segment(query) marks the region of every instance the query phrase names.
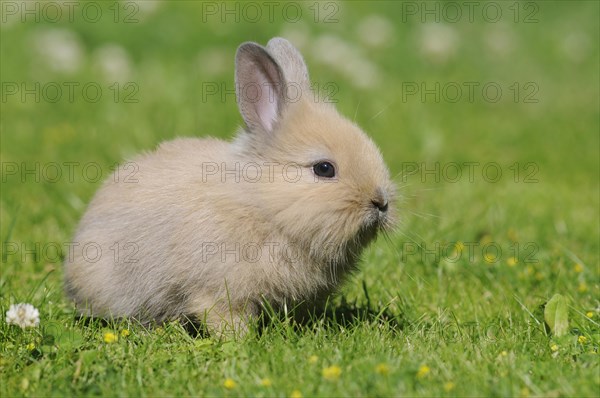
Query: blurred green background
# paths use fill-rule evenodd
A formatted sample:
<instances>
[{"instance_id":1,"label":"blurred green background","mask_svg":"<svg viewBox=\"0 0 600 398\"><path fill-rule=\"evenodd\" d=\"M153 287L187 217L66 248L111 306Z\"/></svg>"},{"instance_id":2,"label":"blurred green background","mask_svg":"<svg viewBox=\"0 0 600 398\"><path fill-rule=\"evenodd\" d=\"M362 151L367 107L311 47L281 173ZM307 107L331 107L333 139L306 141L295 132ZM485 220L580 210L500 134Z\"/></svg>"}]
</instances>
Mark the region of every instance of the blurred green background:
<instances>
[{"instance_id":1,"label":"blurred green background","mask_svg":"<svg viewBox=\"0 0 600 398\"><path fill-rule=\"evenodd\" d=\"M599 67L600 7L597 1L485 2L466 3L379 1L323 2L215 2L169 1L73 2L71 6L54 2L2 2L0 33L2 191L0 205L3 246L0 302L4 313L10 303L29 299L47 319L68 320L71 309L62 295L60 258L43 252L48 242L69 242L87 203L115 164L177 136L214 136L229 139L241 123L233 93L234 51L245 40L265 44L274 35L290 39L304 54L313 81L322 95L331 94L341 113L355 120L378 143L399 187L401 226L388 242L381 238L367 251L362 271L341 292L345 301L365 302L364 285L373 303L392 303L389 308L412 322L441 320L447 312L460 321L519 317L518 332L529 330L532 313L556 292L569 296L574 325L592 341L583 351L595 353L595 358L549 365L541 376L570 372L570 388L561 388L562 379L539 381L539 391L519 378L506 389L495 389L504 376L484 372L492 381L454 390L457 394L508 395L558 391L557 395L598 392L599 231L600 129ZM450 264L432 256L407 253L407 245L418 244L425 250L456 242L497 242L505 251L490 260L479 249L473 259ZM395 383L377 391L355 366L357 384L325 390L314 387L313 394L439 395L444 381L427 388ZM30 366L14 347L2 351L7 376ZM523 361L552 361L546 346L539 351L522 349ZM496 182L489 182L481 172L490 163L502 171ZM458 385L467 380L469 368L451 364ZM3 339L19 346L19 332L2 326ZM18 381L4 385L3 392L19 391ZM461 178L445 166L461 164ZM472 181L465 162L475 162ZM376 331L360 338L377 340ZM195 393L219 393L223 391L200 389ZM108 386L111 380L99 378L97 384ZM421 354L433 349L431 345L423 345ZM82 392L76 384L65 391ZM496 353L491 345L479 349Z\"/></svg>"}]
</instances>

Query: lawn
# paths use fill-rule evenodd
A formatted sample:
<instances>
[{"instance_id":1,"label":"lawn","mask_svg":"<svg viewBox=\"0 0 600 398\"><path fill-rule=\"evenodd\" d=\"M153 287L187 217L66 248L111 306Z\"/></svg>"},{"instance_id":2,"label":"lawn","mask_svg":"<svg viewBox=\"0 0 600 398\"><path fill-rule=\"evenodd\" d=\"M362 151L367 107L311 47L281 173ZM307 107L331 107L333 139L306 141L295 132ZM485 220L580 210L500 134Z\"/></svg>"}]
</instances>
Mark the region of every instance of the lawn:
<instances>
[{"instance_id":1,"label":"lawn","mask_svg":"<svg viewBox=\"0 0 600 398\"><path fill-rule=\"evenodd\" d=\"M2 173L0 208L2 244L0 286L0 396L356 396L597 396L600 392L600 139L600 3L593 1L495 2L416 2L382 1L261 3L172 1L74 2L0 2L1 143ZM399 227L386 240L382 236L363 253L361 268L328 303L326 312L299 326L279 313L237 341L193 336L177 321L147 329L133 322L80 319L63 293L62 262L87 203L117 163L177 136L230 138L242 122L232 90L234 49L245 40L265 44L273 36L286 36L302 50L317 92L335 102L340 112L359 123L380 147L398 188ZM31 302L40 312L40 326L24 330L3 320L11 304ZM557 293L568 303L567 333L558 337L544 319L545 304Z\"/></svg>"}]
</instances>

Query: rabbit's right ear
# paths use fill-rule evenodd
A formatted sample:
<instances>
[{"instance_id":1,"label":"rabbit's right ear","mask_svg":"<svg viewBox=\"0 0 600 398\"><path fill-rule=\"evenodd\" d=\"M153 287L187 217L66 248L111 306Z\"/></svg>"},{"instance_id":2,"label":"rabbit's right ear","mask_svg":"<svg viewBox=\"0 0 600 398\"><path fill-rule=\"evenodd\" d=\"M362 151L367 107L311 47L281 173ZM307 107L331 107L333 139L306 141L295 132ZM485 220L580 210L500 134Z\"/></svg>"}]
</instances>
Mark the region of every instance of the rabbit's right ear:
<instances>
[{"instance_id":1,"label":"rabbit's right ear","mask_svg":"<svg viewBox=\"0 0 600 398\"><path fill-rule=\"evenodd\" d=\"M285 82L283 72L277 63L263 47L255 43L247 42L239 47L236 54L235 69L235 81L237 101L240 112L249 130L254 133L262 133L271 134L285 104L284 98Z\"/></svg>"},{"instance_id":2,"label":"rabbit's right ear","mask_svg":"<svg viewBox=\"0 0 600 398\"><path fill-rule=\"evenodd\" d=\"M299 51L287 40L279 37L275 37L268 41L266 48L280 66L284 73L287 85L297 85L300 90L306 90L306 93L310 92L310 84L308 70L304 60Z\"/></svg>"}]
</instances>

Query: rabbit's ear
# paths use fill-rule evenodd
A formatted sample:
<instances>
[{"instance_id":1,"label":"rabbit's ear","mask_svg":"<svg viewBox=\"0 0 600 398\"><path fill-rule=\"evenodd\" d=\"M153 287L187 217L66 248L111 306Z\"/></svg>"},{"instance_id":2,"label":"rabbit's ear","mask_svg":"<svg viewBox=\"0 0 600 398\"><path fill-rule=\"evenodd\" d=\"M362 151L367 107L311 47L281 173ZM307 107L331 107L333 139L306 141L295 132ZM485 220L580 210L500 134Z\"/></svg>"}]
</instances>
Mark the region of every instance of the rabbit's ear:
<instances>
[{"instance_id":1,"label":"rabbit's ear","mask_svg":"<svg viewBox=\"0 0 600 398\"><path fill-rule=\"evenodd\" d=\"M269 41L266 48L279 65L283 71L287 85L297 85L302 89L309 89L310 85L308 70L303 58L299 51L287 40L282 38L276 37Z\"/></svg>"},{"instance_id":2,"label":"rabbit's ear","mask_svg":"<svg viewBox=\"0 0 600 398\"><path fill-rule=\"evenodd\" d=\"M236 94L239 110L250 132L259 132L271 134L285 104L284 97L285 83L283 71L277 63L263 47L255 43L247 42L239 47L236 54L235 75Z\"/></svg>"}]
</instances>

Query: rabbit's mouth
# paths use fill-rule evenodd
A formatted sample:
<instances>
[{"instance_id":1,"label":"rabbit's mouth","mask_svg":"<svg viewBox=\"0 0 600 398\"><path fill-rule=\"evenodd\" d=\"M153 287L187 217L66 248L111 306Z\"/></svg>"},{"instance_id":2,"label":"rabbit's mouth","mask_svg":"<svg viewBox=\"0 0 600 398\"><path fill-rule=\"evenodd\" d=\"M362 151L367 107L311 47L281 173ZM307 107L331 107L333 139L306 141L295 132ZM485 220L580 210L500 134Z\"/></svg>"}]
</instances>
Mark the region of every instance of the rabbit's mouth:
<instances>
[{"instance_id":1,"label":"rabbit's mouth","mask_svg":"<svg viewBox=\"0 0 600 398\"><path fill-rule=\"evenodd\" d=\"M364 248L376 238L379 231L379 227L375 224L367 227L361 228L357 236L357 240L359 248Z\"/></svg>"},{"instance_id":2,"label":"rabbit's mouth","mask_svg":"<svg viewBox=\"0 0 600 398\"><path fill-rule=\"evenodd\" d=\"M364 221L364 227L368 229L374 229L376 233L378 229L386 229L389 222L388 206L387 203L385 209L383 210L377 208L373 208L369 209Z\"/></svg>"},{"instance_id":3,"label":"rabbit's mouth","mask_svg":"<svg viewBox=\"0 0 600 398\"><path fill-rule=\"evenodd\" d=\"M357 234L357 241L361 247L365 247L375 239L380 231L385 229L387 224L387 215L379 211L371 211L367 216L363 224L360 228Z\"/></svg>"}]
</instances>

